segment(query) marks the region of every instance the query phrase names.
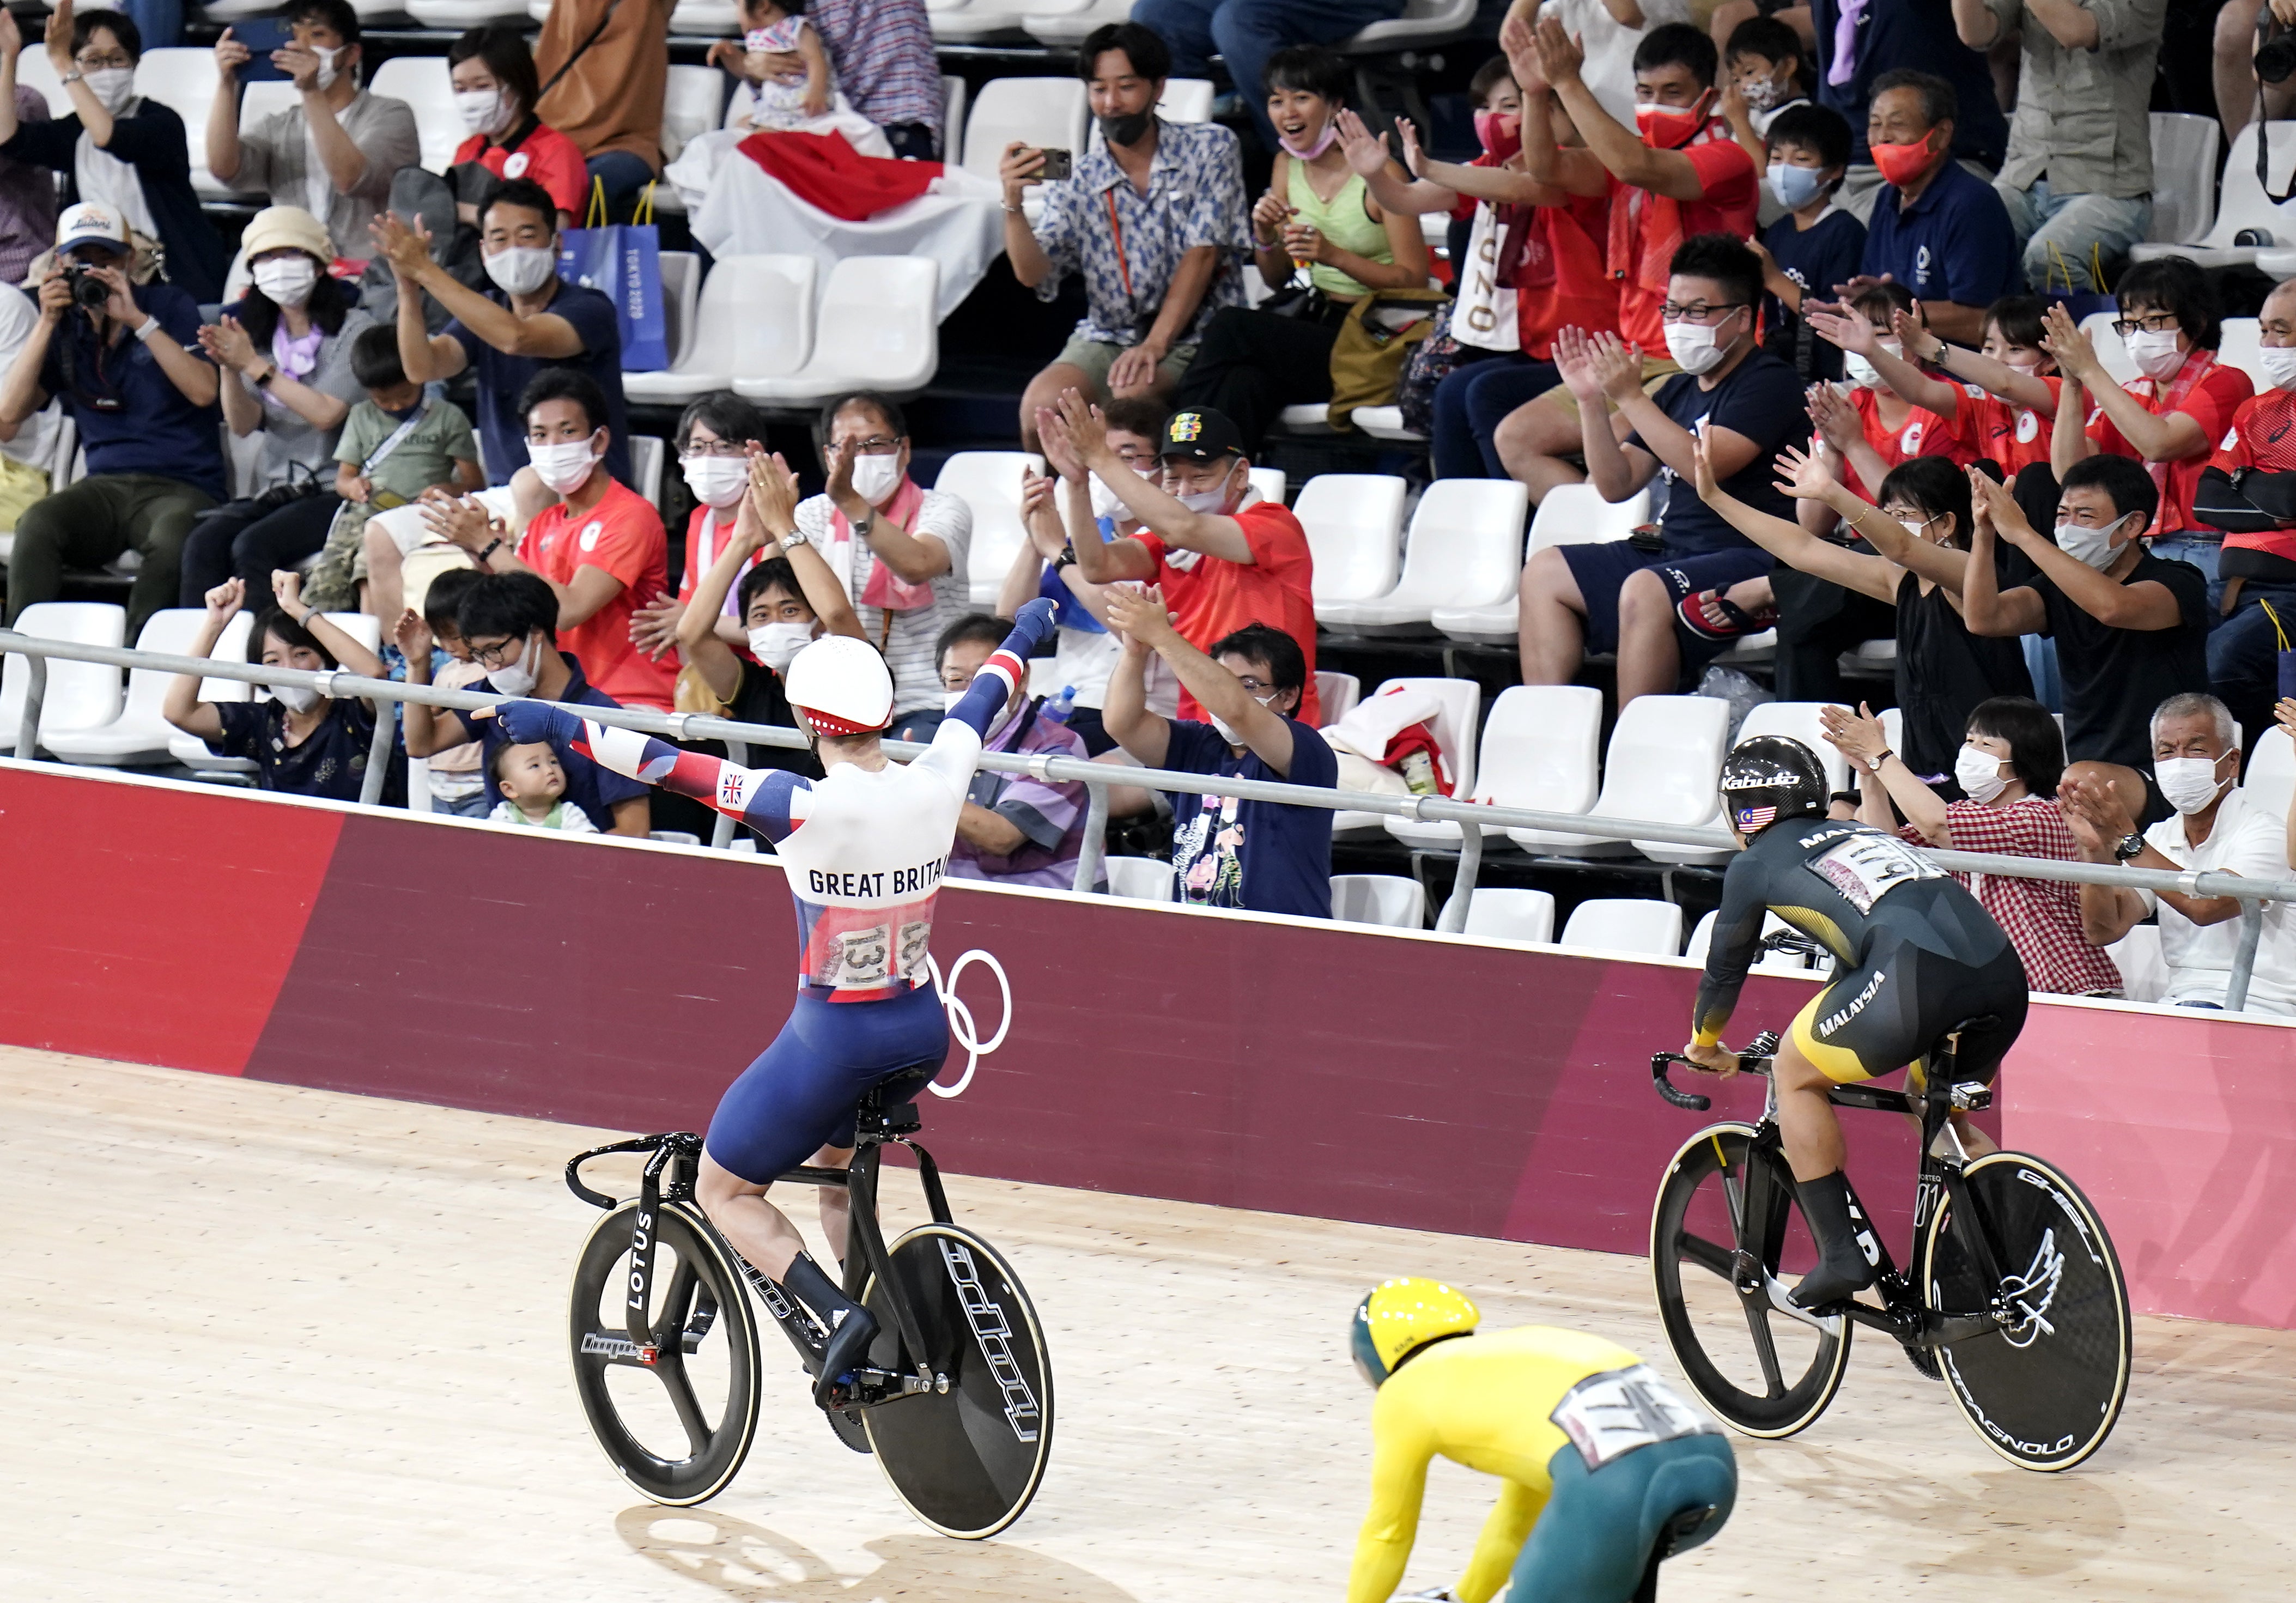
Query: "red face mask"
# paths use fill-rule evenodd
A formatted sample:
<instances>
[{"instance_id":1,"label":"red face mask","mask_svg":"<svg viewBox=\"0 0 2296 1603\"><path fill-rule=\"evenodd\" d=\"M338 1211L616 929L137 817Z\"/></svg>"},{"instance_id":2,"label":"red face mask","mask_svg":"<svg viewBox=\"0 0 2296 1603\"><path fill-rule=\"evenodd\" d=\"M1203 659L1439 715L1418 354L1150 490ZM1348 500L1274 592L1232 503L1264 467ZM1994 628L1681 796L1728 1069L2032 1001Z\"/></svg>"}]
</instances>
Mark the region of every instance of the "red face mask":
<instances>
[{"instance_id":1,"label":"red face mask","mask_svg":"<svg viewBox=\"0 0 2296 1603\"><path fill-rule=\"evenodd\" d=\"M1642 103L1636 105L1636 129L1645 144L1655 149L1675 149L1686 143L1708 120L1706 111L1710 89L1688 109Z\"/></svg>"},{"instance_id":2,"label":"red face mask","mask_svg":"<svg viewBox=\"0 0 2296 1603\"><path fill-rule=\"evenodd\" d=\"M1496 160L1505 160L1521 150L1521 146L1520 116L1488 111L1477 111L1473 115L1473 126L1481 147Z\"/></svg>"},{"instance_id":3,"label":"red face mask","mask_svg":"<svg viewBox=\"0 0 2296 1603\"><path fill-rule=\"evenodd\" d=\"M1919 178L1934 156L1930 142L1930 136L1925 134L1921 140L1910 143L1892 144L1876 144L1869 147L1874 162L1885 182L1900 188Z\"/></svg>"}]
</instances>

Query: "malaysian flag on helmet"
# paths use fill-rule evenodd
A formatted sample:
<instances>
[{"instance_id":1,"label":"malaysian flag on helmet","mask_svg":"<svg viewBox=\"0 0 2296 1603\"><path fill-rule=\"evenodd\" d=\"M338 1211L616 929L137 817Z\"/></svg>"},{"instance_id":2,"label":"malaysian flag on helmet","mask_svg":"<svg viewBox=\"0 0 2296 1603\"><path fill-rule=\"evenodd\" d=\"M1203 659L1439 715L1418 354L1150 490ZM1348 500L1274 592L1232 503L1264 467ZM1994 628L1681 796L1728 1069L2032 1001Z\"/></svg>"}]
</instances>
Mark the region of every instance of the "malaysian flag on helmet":
<instances>
[{"instance_id":1,"label":"malaysian flag on helmet","mask_svg":"<svg viewBox=\"0 0 2296 1603\"><path fill-rule=\"evenodd\" d=\"M1775 820L1778 809L1773 805L1737 810L1735 816L1737 826L1741 833L1751 834L1764 828Z\"/></svg>"}]
</instances>

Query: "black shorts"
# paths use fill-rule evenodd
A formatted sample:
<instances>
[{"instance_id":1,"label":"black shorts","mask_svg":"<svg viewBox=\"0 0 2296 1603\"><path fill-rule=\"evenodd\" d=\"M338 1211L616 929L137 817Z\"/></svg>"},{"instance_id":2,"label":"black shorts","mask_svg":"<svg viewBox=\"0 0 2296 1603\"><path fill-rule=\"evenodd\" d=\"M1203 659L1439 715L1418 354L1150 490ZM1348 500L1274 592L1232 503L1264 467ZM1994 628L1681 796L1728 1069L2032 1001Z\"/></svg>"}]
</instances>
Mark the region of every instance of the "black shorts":
<instances>
[{"instance_id":1,"label":"black shorts","mask_svg":"<svg viewBox=\"0 0 2296 1603\"><path fill-rule=\"evenodd\" d=\"M1840 975L1807 1005L1792 1025L1792 1040L1828 1079L1843 1084L1884 1075L1915 1063L1939 1043L1945 1032L1965 1019L1988 1015L1997 1023L1962 1036L1954 1073L1958 1081L1990 1082L2024 1022L2028 1003L2027 978L2013 949L2007 947L1984 966L1973 966L1900 940L1877 943L1860 967Z\"/></svg>"},{"instance_id":2,"label":"black shorts","mask_svg":"<svg viewBox=\"0 0 2296 1603\"><path fill-rule=\"evenodd\" d=\"M1625 541L1557 547L1570 569L1586 605L1586 651L1590 654L1613 653L1618 647L1619 591L1628 578L1645 568L1656 571L1675 605L1692 594L1729 587L1771 571L1775 561L1767 552L1750 547L1669 558ZM1674 627L1685 680L1736 642L1709 639L1683 625L1677 613Z\"/></svg>"}]
</instances>

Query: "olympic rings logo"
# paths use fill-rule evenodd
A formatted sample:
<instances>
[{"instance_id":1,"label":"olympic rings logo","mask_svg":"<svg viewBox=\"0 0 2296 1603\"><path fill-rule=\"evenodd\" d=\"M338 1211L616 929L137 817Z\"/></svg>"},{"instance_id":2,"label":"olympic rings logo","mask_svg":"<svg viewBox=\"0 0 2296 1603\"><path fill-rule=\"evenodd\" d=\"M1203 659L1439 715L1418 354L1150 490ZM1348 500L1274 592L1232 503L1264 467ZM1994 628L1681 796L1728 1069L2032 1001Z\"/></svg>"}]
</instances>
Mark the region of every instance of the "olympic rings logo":
<instances>
[{"instance_id":1,"label":"olympic rings logo","mask_svg":"<svg viewBox=\"0 0 2296 1603\"><path fill-rule=\"evenodd\" d=\"M975 949L965 952L954 962L945 980L936 960L928 953L928 967L936 992L947 1011L951 1036L968 1054L965 1069L956 1082L947 1086L930 1081L925 1089L944 1098L960 1096L972 1080L980 1057L995 1052L1005 1039L1013 1015L1009 982L997 959L989 951ZM991 1039L980 1040L971 1008L957 993L957 985L967 966L977 962L985 966L997 981L1003 1005L1002 1021Z\"/></svg>"}]
</instances>

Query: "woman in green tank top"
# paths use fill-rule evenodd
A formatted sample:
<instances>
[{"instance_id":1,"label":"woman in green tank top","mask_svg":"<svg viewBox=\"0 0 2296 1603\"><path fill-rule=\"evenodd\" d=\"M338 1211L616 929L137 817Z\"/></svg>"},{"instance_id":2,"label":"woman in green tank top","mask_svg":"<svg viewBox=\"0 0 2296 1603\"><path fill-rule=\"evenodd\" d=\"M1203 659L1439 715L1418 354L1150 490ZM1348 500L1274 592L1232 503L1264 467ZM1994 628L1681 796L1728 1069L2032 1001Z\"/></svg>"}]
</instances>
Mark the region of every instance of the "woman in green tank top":
<instances>
[{"instance_id":1,"label":"woman in green tank top","mask_svg":"<svg viewBox=\"0 0 2296 1603\"><path fill-rule=\"evenodd\" d=\"M1323 299L1316 315L1297 316L1230 307L1215 315L1177 393L1177 405L1217 408L1236 423L1248 451L1258 453L1266 432L1287 406L1330 399L1330 351L1350 306L1374 290L1427 287L1431 262L1418 217L1384 212L1370 198L1364 177L1350 169L1335 135L1334 118L1345 103L1351 76L1341 58L1319 46L1294 46L1272 55L1265 73L1268 113L1281 141L1269 190L1256 204L1251 218L1256 265L1269 286L1283 286L1301 274Z\"/></svg>"}]
</instances>

